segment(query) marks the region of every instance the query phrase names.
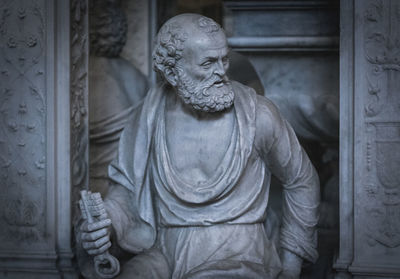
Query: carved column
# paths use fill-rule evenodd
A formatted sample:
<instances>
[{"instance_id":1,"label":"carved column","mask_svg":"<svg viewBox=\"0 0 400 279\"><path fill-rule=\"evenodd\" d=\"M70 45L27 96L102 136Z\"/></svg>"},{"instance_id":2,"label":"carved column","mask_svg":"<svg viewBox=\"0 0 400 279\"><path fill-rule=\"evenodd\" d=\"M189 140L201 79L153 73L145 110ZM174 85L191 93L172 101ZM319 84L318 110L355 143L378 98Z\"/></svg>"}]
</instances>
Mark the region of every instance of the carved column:
<instances>
[{"instance_id":1,"label":"carved column","mask_svg":"<svg viewBox=\"0 0 400 279\"><path fill-rule=\"evenodd\" d=\"M78 278L73 264L72 241L72 212L71 207L74 203L74 195L85 182L87 176L85 167L87 160L87 100L87 29L86 0L77 1L27 0L0 0L0 186L0 278Z\"/></svg>"},{"instance_id":2,"label":"carved column","mask_svg":"<svg viewBox=\"0 0 400 279\"><path fill-rule=\"evenodd\" d=\"M88 0L71 0L71 20L70 24L71 28L71 50L70 48L71 55L70 62L71 86L70 91L71 95L70 104L70 116L71 158L71 167L72 201L78 201L80 190L87 188L89 181L88 169L89 155L88 145L89 141L88 104L88 69L89 49ZM76 217L79 209L75 202L72 209L73 217Z\"/></svg>"},{"instance_id":3,"label":"carved column","mask_svg":"<svg viewBox=\"0 0 400 279\"><path fill-rule=\"evenodd\" d=\"M357 0L351 1L343 0L341 4L341 92L341 201L341 222L340 249L336 267L340 272L338 277L349 276L367 278L400 277L400 91L400 2L395 0Z\"/></svg>"}]
</instances>

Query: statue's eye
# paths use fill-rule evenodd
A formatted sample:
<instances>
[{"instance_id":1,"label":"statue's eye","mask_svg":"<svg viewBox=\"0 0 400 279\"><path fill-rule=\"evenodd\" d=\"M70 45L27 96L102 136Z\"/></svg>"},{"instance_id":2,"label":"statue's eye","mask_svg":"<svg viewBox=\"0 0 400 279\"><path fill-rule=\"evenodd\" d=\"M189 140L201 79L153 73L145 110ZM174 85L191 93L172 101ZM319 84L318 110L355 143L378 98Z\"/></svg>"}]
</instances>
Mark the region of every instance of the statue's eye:
<instances>
[{"instance_id":1,"label":"statue's eye","mask_svg":"<svg viewBox=\"0 0 400 279\"><path fill-rule=\"evenodd\" d=\"M227 57L223 57L222 60L223 64L228 64L229 62L229 58Z\"/></svg>"},{"instance_id":2,"label":"statue's eye","mask_svg":"<svg viewBox=\"0 0 400 279\"><path fill-rule=\"evenodd\" d=\"M208 61L210 60L206 61L200 65L204 68L208 68L212 65L212 61Z\"/></svg>"}]
</instances>

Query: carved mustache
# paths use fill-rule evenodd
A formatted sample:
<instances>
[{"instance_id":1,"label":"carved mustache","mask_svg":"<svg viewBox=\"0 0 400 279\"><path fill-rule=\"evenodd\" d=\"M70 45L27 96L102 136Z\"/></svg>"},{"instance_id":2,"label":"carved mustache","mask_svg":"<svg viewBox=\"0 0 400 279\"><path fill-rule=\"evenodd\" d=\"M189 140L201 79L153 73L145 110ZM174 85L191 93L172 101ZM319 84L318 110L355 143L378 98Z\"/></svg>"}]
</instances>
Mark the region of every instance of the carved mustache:
<instances>
[{"instance_id":1,"label":"carved mustache","mask_svg":"<svg viewBox=\"0 0 400 279\"><path fill-rule=\"evenodd\" d=\"M219 86L221 84L226 85L230 84L230 82L227 76L220 77L215 75L214 74L211 78L206 81L205 80L206 84L203 85L199 91L200 92L205 96L207 97L209 96L208 89L214 86L218 85Z\"/></svg>"}]
</instances>

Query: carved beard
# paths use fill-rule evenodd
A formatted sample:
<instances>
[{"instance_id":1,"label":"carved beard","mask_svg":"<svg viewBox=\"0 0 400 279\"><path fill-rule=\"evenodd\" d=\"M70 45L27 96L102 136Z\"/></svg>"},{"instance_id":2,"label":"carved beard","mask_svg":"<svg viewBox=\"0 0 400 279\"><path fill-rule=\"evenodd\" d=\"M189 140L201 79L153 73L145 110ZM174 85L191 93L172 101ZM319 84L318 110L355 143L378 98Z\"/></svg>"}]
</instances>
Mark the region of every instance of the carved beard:
<instances>
[{"instance_id":1,"label":"carved beard","mask_svg":"<svg viewBox=\"0 0 400 279\"><path fill-rule=\"evenodd\" d=\"M231 84L226 78L222 79L222 85L218 88L215 82L221 81L221 78L214 76L196 86L196 82L188 76L182 70L178 71L178 80L177 89L179 97L187 104L191 105L194 109L207 112L215 112L224 110L232 106L234 98L233 90Z\"/></svg>"}]
</instances>

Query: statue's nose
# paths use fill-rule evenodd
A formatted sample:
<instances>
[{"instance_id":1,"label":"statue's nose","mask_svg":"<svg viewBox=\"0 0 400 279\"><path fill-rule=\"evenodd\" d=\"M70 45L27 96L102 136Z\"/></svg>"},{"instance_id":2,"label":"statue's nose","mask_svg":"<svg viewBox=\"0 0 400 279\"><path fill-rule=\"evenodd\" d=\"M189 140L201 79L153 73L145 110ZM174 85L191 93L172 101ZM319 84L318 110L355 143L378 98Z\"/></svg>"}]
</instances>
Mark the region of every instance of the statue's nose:
<instances>
[{"instance_id":1,"label":"statue's nose","mask_svg":"<svg viewBox=\"0 0 400 279\"><path fill-rule=\"evenodd\" d=\"M221 77L224 77L226 72L223 64L222 61L218 61L218 64L217 62L214 70L214 74L215 74Z\"/></svg>"}]
</instances>

